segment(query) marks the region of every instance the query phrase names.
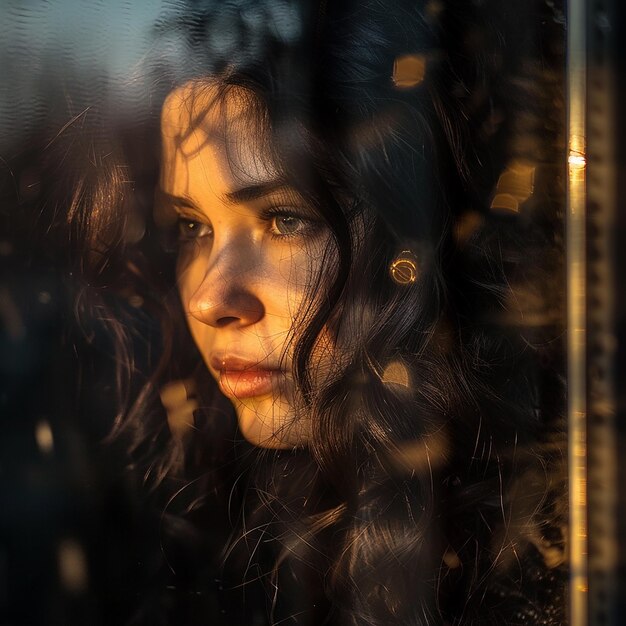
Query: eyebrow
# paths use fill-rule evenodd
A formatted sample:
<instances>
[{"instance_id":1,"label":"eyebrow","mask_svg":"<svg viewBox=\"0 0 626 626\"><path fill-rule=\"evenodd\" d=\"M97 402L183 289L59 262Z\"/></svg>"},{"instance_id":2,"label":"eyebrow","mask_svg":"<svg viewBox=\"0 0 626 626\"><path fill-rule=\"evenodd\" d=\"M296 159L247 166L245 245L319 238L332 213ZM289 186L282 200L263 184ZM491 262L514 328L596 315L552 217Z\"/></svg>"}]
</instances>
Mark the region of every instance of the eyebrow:
<instances>
[{"instance_id":1,"label":"eyebrow","mask_svg":"<svg viewBox=\"0 0 626 626\"><path fill-rule=\"evenodd\" d=\"M157 200L163 200L175 205L188 208L194 209L198 208L193 200L185 196L181 196L168 193L159 186L156 190Z\"/></svg>"},{"instance_id":2,"label":"eyebrow","mask_svg":"<svg viewBox=\"0 0 626 626\"><path fill-rule=\"evenodd\" d=\"M234 204L250 202L284 190L288 187L282 180L274 180L261 183L250 185L236 189L223 195L224 201L229 204ZM190 198L186 196L181 196L168 193L159 186L157 192L159 197L173 204L184 207L198 210L197 204Z\"/></svg>"},{"instance_id":3,"label":"eyebrow","mask_svg":"<svg viewBox=\"0 0 626 626\"><path fill-rule=\"evenodd\" d=\"M243 187L224 194L224 199L229 203L234 204L254 201L283 190L287 187L284 181L277 179Z\"/></svg>"}]
</instances>

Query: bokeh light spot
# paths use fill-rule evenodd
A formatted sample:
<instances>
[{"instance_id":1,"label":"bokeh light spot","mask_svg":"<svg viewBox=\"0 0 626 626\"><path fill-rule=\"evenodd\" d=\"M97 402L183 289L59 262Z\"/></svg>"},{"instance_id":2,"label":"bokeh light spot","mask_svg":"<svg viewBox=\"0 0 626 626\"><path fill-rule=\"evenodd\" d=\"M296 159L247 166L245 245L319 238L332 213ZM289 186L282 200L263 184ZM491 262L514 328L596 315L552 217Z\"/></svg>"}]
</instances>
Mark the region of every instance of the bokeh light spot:
<instances>
[{"instance_id":1,"label":"bokeh light spot","mask_svg":"<svg viewBox=\"0 0 626 626\"><path fill-rule=\"evenodd\" d=\"M74 540L70 539L66 539L60 543L58 551L58 557L59 575L61 584L68 592L77 593L84 591L87 587L88 581L88 573L87 562L83 548Z\"/></svg>"},{"instance_id":2,"label":"bokeh light spot","mask_svg":"<svg viewBox=\"0 0 626 626\"><path fill-rule=\"evenodd\" d=\"M188 432L194 425L194 420L193 413L198 407L197 401L193 398L189 397L193 390L193 386L192 381L186 380L175 380L163 386L160 391L160 397L167 414L167 418L170 431L174 437L180 438Z\"/></svg>"},{"instance_id":3,"label":"bokeh light spot","mask_svg":"<svg viewBox=\"0 0 626 626\"><path fill-rule=\"evenodd\" d=\"M491 204L491 209L517 213L522 205L532 194L534 190L535 165L524 161L514 160L508 164L505 170L500 176L495 191L494 197Z\"/></svg>"},{"instance_id":4,"label":"bokeh light spot","mask_svg":"<svg viewBox=\"0 0 626 626\"><path fill-rule=\"evenodd\" d=\"M383 373L382 379L385 384L396 384L408 388L410 385L409 374L408 370L404 364L398 361L393 361L388 364Z\"/></svg>"},{"instance_id":5,"label":"bokeh light spot","mask_svg":"<svg viewBox=\"0 0 626 626\"><path fill-rule=\"evenodd\" d=\"M54 440L52 431L48 421L42 419L36 424L35 431L35 436L36 442L41 452L46 455L52 453L54 446Z\"/></svg>"},{"instance_id":6,"label":"bokeh light spot","mask_svg":"<svg viewBox=\"0 0 626 626\"><path fill-rule=\"evenodd\" d=\"M144 303L144 299L140 296L136 294L134 294L129 297L128 301L130 306L134 308L140 308L142 307Z\"/></svg>"},{"instance_id":7,"label":"bokeh light spot","mask_svg":"<svg viewBox=\"0 0 626 626\"><path fill-rule=\"evenodd\" d=\"M397 88L404 89L412 88L420 84L424 79L426 68L426 60L424 55L411 54L397 57L394 62L393 75L393 80L394 84Z\"/></svg>"},{"instance_id":8,"label":"bokeh light spot","mask_svg":"<svg viewBox=\"0 0 626 626\"><path fill-rule=\"evenodd\" d=\"M494 198L491 204L491 209L503 211L508 211L516 213L519 212L519 201L515 197L510 194L506 193L498 193Z\"/></svg>"},{"instance_id":9,"label":"bokeh light spot","mask_svg":"<svg viewBox=\"0 0 626 626\"><path fill-rule=\"evenodd\" d=\"M52 298L51 294L47 291L40 291L38 295L38 302L45 305L50 303L52 299Z\"/></svg>"},{"instance_id":10,"label":"bokeh light spot","mask_svg":"<svg viewBox=\"0 0 626 626\"><path fill-rule=\"evenodd\" d=\"M484 221L484 216L476 211L468 211L461 216L455 224L454 235L457 244L461 246L465 244L481 227Z\"/></svg>"}]
</instances>

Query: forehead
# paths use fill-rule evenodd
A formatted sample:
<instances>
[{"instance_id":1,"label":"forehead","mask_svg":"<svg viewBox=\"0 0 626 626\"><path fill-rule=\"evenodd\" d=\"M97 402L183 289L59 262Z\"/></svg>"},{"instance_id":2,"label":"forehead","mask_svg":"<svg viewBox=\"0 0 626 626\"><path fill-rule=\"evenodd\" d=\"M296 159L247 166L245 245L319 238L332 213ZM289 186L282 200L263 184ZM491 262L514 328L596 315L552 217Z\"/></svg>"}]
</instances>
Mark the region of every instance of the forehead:
<instances>
[{"instance_id":1,"label":"forehead","mask_svg":"<svg viewBox=\"0 0 626 626\"><path fill-rule=\"evenodd\" d=\"M172 91L165 100L161 116L162 152L162 184L171 189L195 171L202 169L215 182L219 182L229 188L276 179L278 172L270 151L269 126L265 109L255 94L241 87L229 86L225 88L217 84L204 82L191 82Z\"/></svg>"}]
</instances>

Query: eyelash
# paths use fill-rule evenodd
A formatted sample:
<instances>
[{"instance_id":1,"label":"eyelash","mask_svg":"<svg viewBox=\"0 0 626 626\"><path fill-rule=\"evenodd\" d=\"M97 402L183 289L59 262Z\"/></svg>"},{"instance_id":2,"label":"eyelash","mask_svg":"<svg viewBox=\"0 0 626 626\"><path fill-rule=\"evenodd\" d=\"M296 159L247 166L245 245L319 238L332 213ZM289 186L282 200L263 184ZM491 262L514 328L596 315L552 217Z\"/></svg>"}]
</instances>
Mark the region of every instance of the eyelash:
<instances>
[{"instance_id":1,"label":"eyelash","mask_svg":"<svg viewBox=\"0 0 626 626\"><path fill-rule=\"evenodd\" d=\"M297 211L282 207L271 207L262 211L260 218L270 224L270 235L273 239L282 240L300 237L306 237L315 234L320 224L317 220L311 219L310 217L302 215ZM213 233L212 228L205 222L183 214L179 214L176 227L179 243L184 244L196 241L204 237L211 236ZM298 231L291 233L280 233L272 232L272 228L276 228L274 223L278 218L285 218L298 220L303 223L303 227ZM203 228L208 232L202 232Z\"/></svg>"},{"instance_id":2,"label":"eyelash","mask_svg":"<svg viewBox=\"0 0 626 626\"><path fill-rule=\"evenodd\" d=\"M176 225L177 232L177 236L179 243L183 244L195 241L203 237L212 235L212 230L209 225L201 221L185 215L179 214ZM201 231L202 228L206 228L208 232L201 234L197 234L190 229L193 225L195 230ZM185 226L188 229L185 231Z\"/></svg>"},{"instance_id":3,"label":"eyelash","mask_svg":"<svg viewBox=\"0 0 626 626\"><path fill-rule=\"evenodd\" d=\"M281 240L314 235L320 225L318 221L306 215L303 215L296 210L291 209L284 207L270 207L261 213L261 218L271 224L278 218L285 218L298 220L303 223L302 229L293 233L288 233L278 234L270 232L272 238Z\"/></svg>"}]
</instances>

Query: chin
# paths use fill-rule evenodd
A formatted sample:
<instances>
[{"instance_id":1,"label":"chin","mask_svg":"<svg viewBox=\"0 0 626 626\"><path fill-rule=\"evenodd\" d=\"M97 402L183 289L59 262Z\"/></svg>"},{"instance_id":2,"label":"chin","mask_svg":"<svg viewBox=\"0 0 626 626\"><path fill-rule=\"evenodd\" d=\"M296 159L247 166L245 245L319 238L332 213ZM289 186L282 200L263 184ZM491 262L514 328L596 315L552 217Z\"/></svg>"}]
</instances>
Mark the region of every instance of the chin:
<instances>
[{"instance_id":1,"label":"chin","mask_svg":"<svg viewBox=\"0 0 626 626\"><path fill-rule=\"evenodd\" d=\"M253 445L269 449L290 449L306 445L307 438L302 427L298 427L291 407L272 398L262 399L251 399L235 401L235 405L239 428L244 438Z\"/></svg>"}]
</instances>

